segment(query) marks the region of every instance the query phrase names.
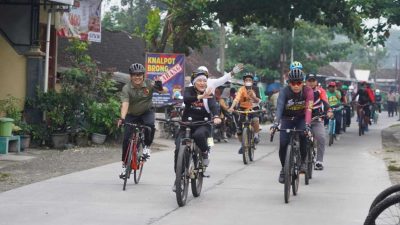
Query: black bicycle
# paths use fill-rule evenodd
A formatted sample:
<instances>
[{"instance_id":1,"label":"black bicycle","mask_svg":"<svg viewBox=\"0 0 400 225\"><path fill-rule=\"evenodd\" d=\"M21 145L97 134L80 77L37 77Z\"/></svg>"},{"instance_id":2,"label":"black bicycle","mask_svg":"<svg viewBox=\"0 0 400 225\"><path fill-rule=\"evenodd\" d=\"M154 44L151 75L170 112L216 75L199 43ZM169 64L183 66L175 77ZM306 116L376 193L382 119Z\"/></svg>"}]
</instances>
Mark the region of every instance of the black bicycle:
<instances>
[{"instance_id":1,"label":"black bicycle","mask_svg":"<svg viewBox=\"0 0 400 225\"><path fill-rule=\"evenodd\" d=\"M292 189L293 195L297 196L300 180L301 155L300 152L300 133L305 132L304 130L290 129L277 129L271 133L271 138L270 140L272 143L275 132L277 131L289 133L290 139L286 152L286 156L284 166L284 175L285 179L284 188L284 197L285 203L288 203L290 198L290 186ZM309 175L305 174L306 178Z\"/></svg>"},{"instance_id":2,"label":"black bicycle","mask_svg":"<svg viewBox=\"0 0 400 225\"><path fill-rule=\"evenodd\" d=\"M251 124L252 122L249 116L249 115L253 114L257 114L263 111L261 110L254 110L244 111L236 110L235 112L239 114L244 115L244 120L242 123L242 148L243 152L242 154L243 162L244 164L248 164L249 162L254 160L254 151L256 147L254 141L254 132L253 127Z\"/></svg>"},{"instance_id":3,"label":"black bicycle","mask_svg":"<svg viewBox=\"0 0 400 225\"><path fill-rule=\"evenodd\" d=\"M358 117L359 132L359 136L361 136L365 134L365 131L368 127L368 119L365 112L364 107L368 105L369 104L359 104L357 101L357 107L358 113L359 119Z\"/></svg>"},{"instance_id":4,"label":"black bicycle","mask_svg":"<svg viewBox=\"0 0 400 225\"><path fill-rule=\"evenodd\" d=\"M200 196L202 188L203 181L203 177L208 177L204 175L206 168L203 164L203 159L201 150L197 146L194 141L191 135L191 127L206 125L210 126L212 131L213 122L209 121L200 121L192 122L190 117L188 122L179 122L180 126L185 127L185 136L181 140L178 153L176 168L176 180L175 178L176 192L175 190L177 202L180 207L184 206L186 204L189 186L189 182L191 183L191 187L193 196L196 197Z\"/></svg>"},{"instance_id":5,"label":"black bicycle","mask_svg":"<svg viewBox=\"0 0 400 225\"><path fill-rule=\"evenodd\" d=\"M123 186L123 190L127 190L126 189L127 180L130 179L130 176L133 169L134 175L134 180L135 184L138 184L142 175L144 164L147 161L143 155L143 147L145 146L144 141L145 136L144 133L146 130L151 131L150 127L144 125L129 123L124 123L125 126L130 126L133 130L132 136L129 140L127 151L124 162L126 166L125 172L125 176L121 177L124 181Z\"/></svg>"},{"instance_id":6,"label":"black bicycle","mask_svg":"<svg viewBox=\"0 0 400 225\"><path fill-rule=\"evenodd\" d=\"M391 224L400 224L400 184L396 184L388 188L383 191L375 198L370 207L368 215L363 225L368 225Z\"/></svg>"}]
</instances>

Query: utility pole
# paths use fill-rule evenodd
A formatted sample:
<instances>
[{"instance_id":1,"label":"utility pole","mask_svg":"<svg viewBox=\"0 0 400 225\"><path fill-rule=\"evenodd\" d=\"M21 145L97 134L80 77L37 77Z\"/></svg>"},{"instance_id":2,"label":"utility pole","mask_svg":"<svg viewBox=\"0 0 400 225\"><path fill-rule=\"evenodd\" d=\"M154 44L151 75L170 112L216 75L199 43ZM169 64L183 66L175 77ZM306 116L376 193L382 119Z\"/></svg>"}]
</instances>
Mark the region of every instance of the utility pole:
<instances>
[{"instance_id":1,"label":"utility pole","mask_svg":"<svg viewBox=\"0 0 400 225\"><path fill-rule=\"evenodd\" d=\"M224 74L225 56L225 51L226 35L225 28L224 24L221 23L220 34L220 44L219 55L220 61L219 66L219 70L222 74L222 75Z\"/></svg>"}]
</instances>

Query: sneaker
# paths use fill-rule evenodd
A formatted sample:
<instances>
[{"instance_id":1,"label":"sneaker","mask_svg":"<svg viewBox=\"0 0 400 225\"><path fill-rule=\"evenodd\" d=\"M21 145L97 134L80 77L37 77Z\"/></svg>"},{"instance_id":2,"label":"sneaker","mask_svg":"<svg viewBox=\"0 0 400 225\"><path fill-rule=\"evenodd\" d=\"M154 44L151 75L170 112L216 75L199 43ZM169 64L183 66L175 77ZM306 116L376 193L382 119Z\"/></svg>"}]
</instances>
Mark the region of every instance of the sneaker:
<instances>
[{"instance_id":1,"label":"sneaker","mask_svg":"<svg viewBox=\"0 0 400 225\"><path fill-rule=\"evenodd\" d=\"M126 174L126 168L124 164L122 167L122 170L119 176L121 179L124 179Z\"/></svg>"},{"instance_id":2,"label":"sneaker","mask_svg":"<svg viewBox=\"0 0 400 225\"><path fill-rule=\"evenodd\" d=\"M243 154L243 148L241 146L238 152L238 154Z\"/></svg>"},{"instance_id":3,"label":"sneaker","mask_svg":"<svg viewBox=\"0 0 400 225\"><path fill-rule=\"evenodd\" d=\"M285 181L285 175L283 169L284 168L282 168L279 175L279 183L283 184Z\"/></svg>"},{"instance_id":4,"label":"sneaker","mask_svg":"<svg viewBox=\"0 0 400 225\"><path fill-rule=\"evenodd\" d=\"M315 170L323 170L324 168L323 164L321 163L323 162L317 162L315 165Z\"/></svg>"},{"instance_id":5,"label":"sneaker","mask_svg":"<svg viewBox=\"0 0 400 225\"><path fill-rule=\"evenodd\" d=\"M145 159L149 159L151 154L151 151L149 147L147 146L146 145L143 149L143 158Z\"/></svg>"},{"instance_id":6,"label":"sneaker","mask_svg":"<svg viewBox=\"0 0 400 225\"><path fill-rule=\"evenodd\" d=\"M203 166L208 167L209 163L209 161L210 161L208 157L208 153L202 153L203 155L202 154L203 158Z\"/></svg>"},{"instance_id":7,"label":"sneaker","mask_svg":"<svg viewBox=\"0 0 400 225\"><path fill-rule=\"evenodd\" d=\"M227 143L229 142L228 139L228 138L224 138L223 140L226 144Z\"/></svg>"}]
</instances>

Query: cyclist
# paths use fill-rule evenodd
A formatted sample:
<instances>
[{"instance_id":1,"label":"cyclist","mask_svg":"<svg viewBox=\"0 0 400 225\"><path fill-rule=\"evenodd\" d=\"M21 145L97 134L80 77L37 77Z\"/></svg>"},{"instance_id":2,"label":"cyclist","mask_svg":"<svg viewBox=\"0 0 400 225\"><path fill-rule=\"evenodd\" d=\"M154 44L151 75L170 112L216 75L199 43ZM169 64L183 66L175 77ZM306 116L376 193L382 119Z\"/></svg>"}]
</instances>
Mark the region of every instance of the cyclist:
<instances>
[{"instance_id":1,"label":"cyclist","mask_svg":"<svg viewBox=\"0 0 400 225\"><path fill-rule=\"evenodd\" d=\"M226 115L228 112L226 111L230 108L229 107L226 102L222 95L223 89L223 87L220 87L216 89L215 94L216 99L218 106L219 104L220 117L222 121L220 127L222 130L222 138L224 142L228 142L227 134L226 130L227 130L226 122L227 120Z\"/></svg>"},{"instance_id":2,"label":"cyclist","mask_svg":"<svg viewBox=\"0 0 400 225\"><path fill-rule=\"evenodd\" d=\"M366 105L363 107L365 114L365 120L366 124L371 124L370 119L371 113L370 109L370 105L374 104L375 102L375 100L373 92L369 87L367 82L363 81L362 83L361 81L361 87L353 97L353 99L356 99L358 96L358 101L359 105ZM359 119L360 117L360 106L357 106L357 113ZM364 131L368 131L368 126L366 126Z\"/></svg>"},{"instance_id":3,"label":"cyclist","mask_svg":"<svg viewBox=\"0 0 400 225\"><path fill-rule=\"evenodd\" d=\"M326 92L323 88L318 86L318 82L317 82L315 74L311 73L307 75L307 83L306 83L308 87L312 88L314 95L314 103L312 113L312 117L320 116L326 113L329 118L333 116L332 110L328 102ZM314 136L317 141L317 160L315 166L315 170L323 170L324 168L323 164L323 160L325 149L325 134L324 121L321 119L311 122L311 126Z\"/></svg>"},{"instance_id":4,"label":"cyclist","mask_svg":"<svg viewBox=\"0 0 400 225\"><path fill-rule=\"evenodd\" d=\"M143 65L139 63L134 63L129 68L130 78L130 82L125 85L122 89L122 93L121 100L122 102L120 118L117 125L120 126L125 122L130 123L142 123L152 129L149 133L146 129L145 136L145 146L143 150L143 156L146 158L150 157L150 150L149 148L152 143L154 138L155 128L154 121L155 123L155 115L152 103L153 92L165 93L169 91L167 88L162 86L162 82L158 78L154 81L149 79L145 79L145 69ZM125 175L125 159L130 138L131 138L133 130L130 126L125 126L124 136L122 148L122 171L119 178L123 178Z\"/></svg>"},{"instance_id":5,"label":"cyclist","mask_svg":"<svg viewBox=\"0 0 400 225\"><path fill-rule=\"evenodd\" d=\"M379 89L376 89L375 91L375 95L376 107L379 113L381 113L382 97L382 96Z\"/></svg>"},{"instance_id":6,"label":"cyclist","mask_svg":"<svg viewBox=\"0 0 400 225\"><path fill-rule=\"evenodd\" d=\"M243 77L244 86L240 87L233 102L231 106L228 110L229 112L233 112L236 106L239 104L239 109L244 111L253 110L259 110L259 104L261 100L258 93L258 89L254 88L253 83L253 78L254 80L253 74L248 72ZM254 142L257 144L259 141L259 117L253 114L248 116L252 121L252 125L254 129ZM238 126L237 137L240 142L242 138L242 121L244 120L244 116L240 115L237 126ZM241 146L238 153L241 154L243 153Z\"/></svg>"},{"instance_id":7,"label":"cyclist","mask_svg":"<svg viewBox=\"0 0 400 225\"><path fill-rule=\"evenodd\" d=\"M305 77L303 71L295 68L288 73L289 85L280 91L279 95L275 120L273 126L271 126L271 132L275 132L281 122L281 129L303 129L307 132L300 134L300 149L302 161L301 170L305 172L305 161L307 153L306 150L306 134L310 134L311 130L311 119L313 103L313 91L310 87L304 86L303 82ZM280 140L279 155L282 168L279 175L279 182L284 184L284 174L283 167L285 162L286 150L290 140L289 138L289 134L285 132L280 132Z\"/></svg>"},{"instance_id":8,"label":"cyclist","mask_svg":"<svg viewBox=\"0 0 400 225\"><path fill-rule=\"evenodd\" d=\"M351 99L349 98L351 94L349 92L349 87L346 85L342 85L342 94L345 99L346 100L344 104L344 108L346 111L346 118L342 118L346 120L346 126L349 127L351 123L351 108L349 104L351 101Z\"/></svg>"},{"instance_id":9,"label":"cyclist","mask_svg":"<svg viewBox=\"0 0 400 225\"><path fill-rule=\"evenodd\" d=\"M342 109L342 105L341 101L342 97L340 91L336 90L336 82L332 81L328 83L328 93L327 91L328 102L334 113L335 121L335 133L336 135L335 137L338 141L340 138L339 136L341 132L341 125L342 115L341 111Z\"/></svg>"},{"instance_id":10,"label":"cyclist","mask_svg":"<svg viewBox=\"0 0 400 225\"><path fill-rule=\"evenodd\" d=\"M183 112L182 121L188 121L188 118L191 117L193 122L198 121L204 121L204 118L213 119L214 123L217 124L221 123L221 119L219 118L219 114L217 108L216 100L209 89L207 91L207 81L209 76L207 72L202 70L195 70L191 76L191 82L193 86L185 87L184 98L185 107ZM207 138L212 136L211 135L209 127L210 126L205 125L201 126L196 126L192 128L192 135L195 142L198 147L199 147L203 154L203 165L207 166L209 162L208 158L209 148L207 142ZM181 132L178 136L176 140L175 158L175 162L174 169L176 166L177 154L179 150L180 142L183 130Z\"/></svg>"}]
</instances>

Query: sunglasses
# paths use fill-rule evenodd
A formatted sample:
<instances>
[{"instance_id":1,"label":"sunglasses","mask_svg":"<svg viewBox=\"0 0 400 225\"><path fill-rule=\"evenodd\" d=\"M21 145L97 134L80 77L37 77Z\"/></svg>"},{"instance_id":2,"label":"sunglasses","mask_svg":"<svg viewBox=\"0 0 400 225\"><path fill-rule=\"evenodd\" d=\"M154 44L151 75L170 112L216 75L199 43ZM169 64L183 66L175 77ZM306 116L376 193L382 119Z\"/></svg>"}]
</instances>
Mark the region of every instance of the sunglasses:
<instances>
[{"instance_id":1,"label":"sunglasses","mask_svg":"<svg viewBox=\"0 0 400 225\"><path fill-rule=\"evenodd\" d=\"M134 73L130 74L131 78L133 76L140 77L138 76L142 76L145 74L143 73Z\"/></svg>"},{"instance_id":2,"label":"sunglasses","mask_svg":"<svg viewBox=\"0 0 400 225\"><path fill-rule=\"evenodd\" d=\"M303 82L301 81L290 81L290 84L293 86L299 86L303 84Z\"/></svg>"}]
</instances>

